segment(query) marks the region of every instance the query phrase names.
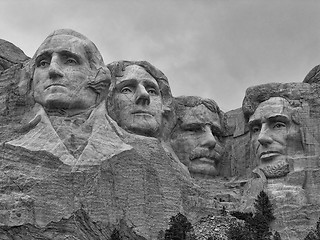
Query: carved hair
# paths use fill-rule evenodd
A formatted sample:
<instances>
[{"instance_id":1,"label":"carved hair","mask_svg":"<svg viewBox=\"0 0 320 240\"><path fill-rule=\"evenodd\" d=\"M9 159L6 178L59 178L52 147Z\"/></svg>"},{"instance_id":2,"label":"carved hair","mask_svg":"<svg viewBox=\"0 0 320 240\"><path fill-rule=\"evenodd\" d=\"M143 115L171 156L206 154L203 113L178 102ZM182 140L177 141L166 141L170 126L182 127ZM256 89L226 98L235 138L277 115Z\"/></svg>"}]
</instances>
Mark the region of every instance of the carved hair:
<instances>
[{"instance_id":1,"label":"carved hair","mask_svg":"<svg viewBox=\"0 0 320 240\"><path fill-rule=\"evenodd\" d=\"M251 87L246 90L245 97L242 104L242 109L247 123L251 115L253 115L259 104L273 97L280 97L286 99L289 103L293 110L299 107L301 107L304 100L306 101L309 95L309 91L310 85L302 83L270 83L268 84L264 84ZM295 116L296 112L294 110L292 118L298 125L300 122L298 116Z\"/></svg>"},{"instance_id":2,"label":"carved hair","mask_svg":"<svg viewBox=\"0 0 320 240\"><path fill-rule=\"evenodd\" d=\"M111 84L109 89L108 100L107 102L109 115L115 120L113 109L114 108L113 103L113 97L116 84L117 77L122 77L126 68L131 65L136 65L141 67L145 69L157 82L161 95L164 107L164 114L168 114L170 112L170 108L172 101L172 95L170 87L168 81L167 77L158 69L148 62L146 61L118 61L108 64L107 66L111 72L112 79L111 80Z\"/></svg>"},{"instance_id":3,"label":"carved hair","mask_svg":"<svg viewBox=\"0 0 320 240\"><path fill-rule=\"evenodd\" d=\"M270 83L251 87L246 90L246 94L242 106L243 113L247 122L252 114L253 115L259 104L273 97L280 97L287 100L291 109L291 119L295 124L299 125L301 136L303 139L302 144L304 151L304 155L316 155L320 153L318 131L317 129L318 125L313 123L313 119L318 119L318 110L319 104L317 100L318 99L319 87L313 86L307 83Z\"/></svg>"},{"instance_id":4,"label":"carved hair","mask_svg":"<svg viewBox=\"0 0 320 240\"><path fill-rule=\"evenodd\" d=\"M202 104L212 112L220 114L218 113L222 112L215 101L211 99L203 98L196 96L181 96L175 98L175 102L177 105L179 111L179 108L191 107L195 107L200 105Z\"/></svg>"},{"instance_id":5,"label":"carved hair","mask_svg":"<svg viewBox=\"0 0 320 240\"><path fill-rule=\"evenodd\" d=\"M315 66L313 69L312 68L306 76L303 81L304 83L315 84L317 83L318 85L320 82L320 65Z\"/></svg>"},{"instance_id":6,"label":"carved hair","mask_svg":"<svg viewBox=\"0 0 320 240\"><path fill-rule=\"evenodd\" d=\"M93 42L83 35L73 30L69 29L60 29L54 31L50 34L48 36L43 42L37 50L32 58L25 67L23 74L21 77L20 90L22 94L27 94L31 91L31 87L34 73L35 69L35 61L39 51L43 45L47 43L52 37L60 35L73 36L81 40L85 51L86 57L89 61L90 67L93 71L95 75L88 83L88 87L92 88L99 95L104 93L108 87L110 83L111 79L110 73L108 69L105 65L102 56L96 46Z\"/></svg>"},{"instance_id":7,"label":"carved hair","mask_svg":"<svg viewBox=\"0 0 320 240\"><path fill-rule=\"evenodd\" d=\"M181 97L176 97L174 98L174 102L176 118L179 119L182 117L181 115L186 108L192 108L200 105L204 105L207 109L214 113L216 113L219 115L220 123L223 129L225 129L224 113L222 112L217 104L214 100L206 98L202 98L197 96L179 96Z\"/></svg>"}]
</instances>

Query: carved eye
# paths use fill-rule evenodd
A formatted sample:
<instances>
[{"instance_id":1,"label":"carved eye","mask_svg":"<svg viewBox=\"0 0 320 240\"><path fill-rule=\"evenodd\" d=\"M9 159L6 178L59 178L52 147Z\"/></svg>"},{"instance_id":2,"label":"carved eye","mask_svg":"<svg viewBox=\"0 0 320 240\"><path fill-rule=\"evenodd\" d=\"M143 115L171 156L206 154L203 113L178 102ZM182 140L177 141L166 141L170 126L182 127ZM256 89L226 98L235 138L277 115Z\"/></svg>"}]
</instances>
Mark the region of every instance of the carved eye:
<instances>
[{"instance_id":1,"label":"carved eye","mask_svg":"<svg viewBox=\"0 0 320 240\"><path fill-rule=\"evenodd\" d=\"M128 93L132 93L132 89L128 87L125 87L121 89L121 93L128 94Z\"/></svg>"},{"instance_id":2,"label":"carved eye","mask_svg":"<svg viewBox=\"0 0 320 240\"><path fill-rule=\"evenodd\" d=\"M260 126L256 125L251 127L251 131L252 133L256 133L260 132Z\"/></svg>"},{"instance_id":3,"label":"carved eye","mask_svg":"<svg viewBox=\"0 0 320 240\"><path fill-rule=\"evenodd\" d=\"M184 130L189 132L193 132L195 133L200 132L202 131L202 127L199 125L192 125L184 127Z\"/></svg>"},{"instance_id":4,"label":"carved eye","mask_svg":"<svg viewBox=\"0 0 320 240\"><path fill-rule=\"evenodd\" d=\"M277 129L286 128L286 124L282 122L276 122L273 127L275 129Z\"/></svg>"},{"instance_id":5,"label":"carved eye","mask_svg":"<svg viewBox=\"0 0 320 240\"><path fill-rule=\"evenodd\" d=\"M212 128L211 131L212 135L219 141L222 141L222 132L221 131L214 128Z\"/></svg>"},{"instance_id":6,"label":"carved eye","mask_svg":"<svg viewBox=\"0 0 320 240\"><path fill-rule=\"evenodd\" d=\"M50 61L48 60L44 60L46 59L42 60L38 63L38 67L45 68L49 66L50 65Z\"/></svg>"},{"instance_id":7,"label":"carved eye","mask_svg":"<svg viewBox=\"0 0 320 240\"><path fill-rule=\"evenodd\" d=\"M156 95L157 95L157 91L153 88L149 88L151 89L148 89L148 94L153 96Z\"/></svg>"},{"instance_id":8,"label":"carved eye","mask_svg":"<svg viewBox=\"0 0 320 240\"><path fill-rule=\"evenodd\" d=\"M72 58L67 58L65 63L68 65L69 65L73 66L78 64L78 61L76 59Z\"/></svg>"}]
</instances>

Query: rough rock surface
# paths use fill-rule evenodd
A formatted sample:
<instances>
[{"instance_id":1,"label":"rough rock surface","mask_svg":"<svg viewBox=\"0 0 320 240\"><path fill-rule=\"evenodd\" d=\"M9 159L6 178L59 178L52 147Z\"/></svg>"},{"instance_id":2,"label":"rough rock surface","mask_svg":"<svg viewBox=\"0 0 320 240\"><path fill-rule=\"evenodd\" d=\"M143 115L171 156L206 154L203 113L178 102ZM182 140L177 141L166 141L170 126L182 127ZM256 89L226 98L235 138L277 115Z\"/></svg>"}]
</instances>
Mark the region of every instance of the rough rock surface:
<instances>
[{"instance_id":1,"label":"rough rock surface","mask_svg":"<svg viewBox=\"0 0 320 240\"><path fill-rule=\"evenodd\" d=\"M58 222L63 218L69 218L73 212L81 208L85 210L94 222L115 223L122 218L133 225L136 232L150 239L155 238L160 229L165 229L170 217L180 211L185 211L189 214L198 214L202 207L190 205L189 198L199 199L201 193L177 162L168 156L157 139L135 138L129 141L135 147L121 152L106 160L94 165L77 165L71 166L63 163L56 157L45 151L34 152L7 144L1 148L1 202L2 207L1 216L1 225L15 226L29 223L38 226L43 227L52 222Z\"/></svg>"},{"instance_id":2,"label":"rough rock surface","mask_svg":"<svg viewBox=\"0 0 320 240\"><path fill-rule=\"evenodd\" d=\"M110 239L114 229L117 229L121 238L127 240L144 240L146 239L138 235L128 226L124 220L120 220L118 224L113 225L109 224L104 224L100 222L93 222L83 209L79 209L68 218L64 218L57 222L51 222L43 227L39 227L29 224L25 224L17 226L11 227L0 227L0 238L4 240L8 240L12 239L19 240L31 240L36 239L40 240L55 239L66 239L89 240L101 240Z\"/></svg>"},{"instance_id":3,"label":"rough rock surface","mask_svg":"<svg viewBox=\"0 0 320 240\"><path fill-rule=\"evenodd\" d=\"M119 229L120 235L126 239L156 239L160 230L167 229L170 217L180 212L192 222L197 239L206 239L210 236L220 239L225 239L228 226L235 220L229 217L218 216L221 209L231 210L252 211L254 200L261 190L266 190L273 205L276 219L271 226L273 231L278 231L283 239L303 239L310 228L314 226L320 215L320 164L319 160L320 148L320 84L318 84L319 66L310 71L303 83L270 84L262 85L248 91L245 99L253 99L256 94L262 102L267 100L267 96L276 97L280 93L292 103L300 107L295 116L303 149L299 154L291 154L287 150L286 161L289 171L277 178L270 178L260 167L260 162L252 148L252 131L247 124L249 115L243 109L254 111L258 106L244 104L244 108L230 111L225 114L226 129L222 140L225 144L225 153L219 167L219 175L214 177L191 176L186 166L180 162L169 143L160 139L128 133L119 127L117 123L108 116L104 101L88 114L88 119L64 118L49 116L42 107L29 100L25 92L21 91L20 85L28 60L21 50L6 41L0 40L0 210L0 239L108 239L114 228ZM78 152L72 152L73 144L83 145ZM74 127L65 132L60 129L70 126ZM70 147L69 152L64 144ZM87 131L81 132L82 127Z\"/></svg>"},{"instance_id":4,"label":"rough rock surface","mask_svg":"<svg viewBox=\"0 0 320 240\"><path fill-rule=\"evenodd\" d=\"M0 40L0 73L14 65L25 61L29 59L30 58L26 56L23 51L11 43L5 40L1 39Z\"/></svg>"},{"instance_id":5,"label":"rough rock surface","mask_svg":"<svg viewBox=\"0 0 320 240\"><path fill-rule=\"evenodd\" d=\"M213 240L228 240L228 234L229 228L232 224L236 224L237 223L242 224L242 221L235 218L236 217L228 216L217 216L209 215L206 217L202 218L197 222L194 224L193 229L197 240L206 240L211 237L212 237Z\"/></svg>"}]
</instances>

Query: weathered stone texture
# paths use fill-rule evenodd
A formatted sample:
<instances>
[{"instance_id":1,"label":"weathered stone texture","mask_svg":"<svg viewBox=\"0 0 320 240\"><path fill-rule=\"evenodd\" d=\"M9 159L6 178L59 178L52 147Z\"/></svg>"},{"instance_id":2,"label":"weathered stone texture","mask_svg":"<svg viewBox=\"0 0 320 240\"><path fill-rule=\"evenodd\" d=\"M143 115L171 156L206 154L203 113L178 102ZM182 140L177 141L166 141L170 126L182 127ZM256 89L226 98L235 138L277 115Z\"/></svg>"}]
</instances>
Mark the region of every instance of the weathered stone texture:
<instances>
[{"instance_id":1,"label":"weathered stone texture","mask_svg":"<svg viewBox=\"0 0 320 240\"><path fill-rule=\"evenodd\" d=\"M28 223L37 226L43 227L52 222L58 222L63 218L69 218L73 212L83 208L94 222L99 221L105 223L115 223L122 218L135 226L135 230L142 235L151 238L155 237L160 230L166 228L169 218L185 208L191 214L193 206L189 206L188 197L194 195L197 199L200 193L185 173L185 169L179 170L179 164L166 155L157 139L142 139L135 139L134 149L125 151L103 162L99 165L83 167L78 171L76 165L72 167L62 163L59 159L46 152L33 152L17 147L3 146L0 153L2 158L1 167L1 200L2 210L1 225L8 226L15 226ZM197 214L199 207L193 211Z\"/></svg>"},{"instance_id":2,"label":"weathered stone texture","mask_svg":"<svg viewBox=\"0 0 320 240\"><path fill-rule=\"evenodd\" d=\"M99 222L93 222L88 215L83 209L79 209L68 218L64 218L57 222L51 222L44 227L39 227L29 224L25 224L13 227L0 227L0 238L4 240L14 239L17 240L31 240L35 239L42 240L52 239L59 240L66 239L89 240L101 240L110 239L114 229L117 229L119 233L119 238L127 240L147 240L136 233L128 226L124 220L120 220L117 224L106 224Z\"/></svg>"},{"instance_id":3,"label":"weathered stone texture","mask_svg":"<svg viewBox=\"0 0 320 240\"><path fill-rule=\"evenodd\" d=\"M17 47L13 44L5 40L1 39L0 40L0 73L9 68L12 66L25 61L29 59L20 48Z\"/></svg>"},{"instance_id":4,"label":"weathered stone texture","mask_svg":"<svg viewBox=\"0 0 320 240\"><path fill-rule=\"evenodd\" d=\"M320 102L319 65L309 72L303 83L272 83L251 87L247 90L242 108L223 113L214 101L197 97L181 97L176 99L186 99L179 107L175 106L167 78L149 63L119 61L116 70L126 74L110 78L109 72L96 48L87 38L71 30L61 30L53 33L47 40L53 38L58 42L68 41L74 37L79 38L79 53L87 62L86 55L81 50L82 39L88 42L100 65L96 68L86 67L85 71L81 71L84 91L79 94L80 105L71 105L75 109L65 107L70 99L65 97L65 102L54 101L42 102L41 98L58 92L60 82L51 93L43 96L41 91L37 92L39 99L29 99L31 78L28 74L30 63L22 51L6 41L0 41L0 239L108 239L115 227L125 239L155 239L160 231L167 228L171 216L181 212L194 224L198 239L204 239L211 235L226 238L227 226L233 221L226 217L205 217L209 214L218 215L222 209L252 211L255 198L262 189L267 192L274 207L275 220L270 227L281 234L282 239L303 239L310 228L314 226L320 215ZM63 72L55 62L55 73L46 69L52 60L45 59L37 73L40 82L42 76L53 75L62 77L67 72L73 84L78 84L74 59L69 59L73 64L63 63L70 71ZM275 147L258 154L254 144L264 145L259 134L270 131L284 141ZM118 117L109 115L112 111L106 100L110 80L113 92L129 110L124 113L126 123L121 122L122 107L117 102ZM118 80L124 76L132 80L120 63L126 63L135 66L130 73L139 76L148 76L149 84L140 79L133 87L129 84L124 86ZM285 115L287 120L275 128L269 126L265 132L261 130L267 112ZM148 107L137 107L139 101L147 105L154 98L157 116L153 125L149 123L154 117ZM185 141L189 146L172 145L172 129L178 130L177 141ZM263 154L272 164L263 169ZM250 119L260 123L258 128L247 123ZM85 98L86 94L92 94L93 104ZM49 88L46 82L41 82L43 89ZM42 48L46 48L50 41L44 41ZM290 135L289 126L294 128L294 134ZM179 153L187 157L178 160ZM194 151L201 144L201 152ZM135 111L136 116L131 116L131 110ZM204 166L211 166L211 172ZM140 63L144 68L136 67ZM60 55L56 48L55 54Z\"/></svg>"},{"instance_id":5,"label":"weathered stone texture","mask_svg":"<svg viewBox=\"0 0 320 240\"><path fill-rule=\"evenodd\" d=\"M228 129L228 136L226 140L226 155L223 161L222 173L224 173L223 176L226 176L246 178L251 175L251 170L257 165L253 161L248 150L249 146L248 145L250 138L243 114L242 110L241 108L233 110L226 113L226 117Z\"/></svg>"}]
</instances>

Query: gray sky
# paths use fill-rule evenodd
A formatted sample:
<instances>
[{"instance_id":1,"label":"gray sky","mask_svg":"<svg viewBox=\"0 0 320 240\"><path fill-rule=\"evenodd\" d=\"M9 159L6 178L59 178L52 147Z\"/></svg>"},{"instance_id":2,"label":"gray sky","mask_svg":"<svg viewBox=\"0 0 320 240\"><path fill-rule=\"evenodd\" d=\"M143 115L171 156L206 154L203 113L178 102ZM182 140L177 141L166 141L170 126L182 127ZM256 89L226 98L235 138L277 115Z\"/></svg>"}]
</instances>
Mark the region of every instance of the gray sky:
<instances>
[{"instance_id":1,"label":"gray sky","mask_svg":"<svg viewBox=\"0 0 320 240\"><path fill-rule=\"evenodd\" d=\"M187 95L196 95L214 99L224 112L241 107L246 87L271 82L301 82L309 70L320 63L320 2L316 0L270 0L266 1L252 0L115 0L0 0L0 38L11 42L22 49L30 58L48 34L56 29L71 28L85 35L95 43L102 54L106 64L116 60L147 60L164 72L168 78L174 96Z\"/></svg>"}]
</instances>

